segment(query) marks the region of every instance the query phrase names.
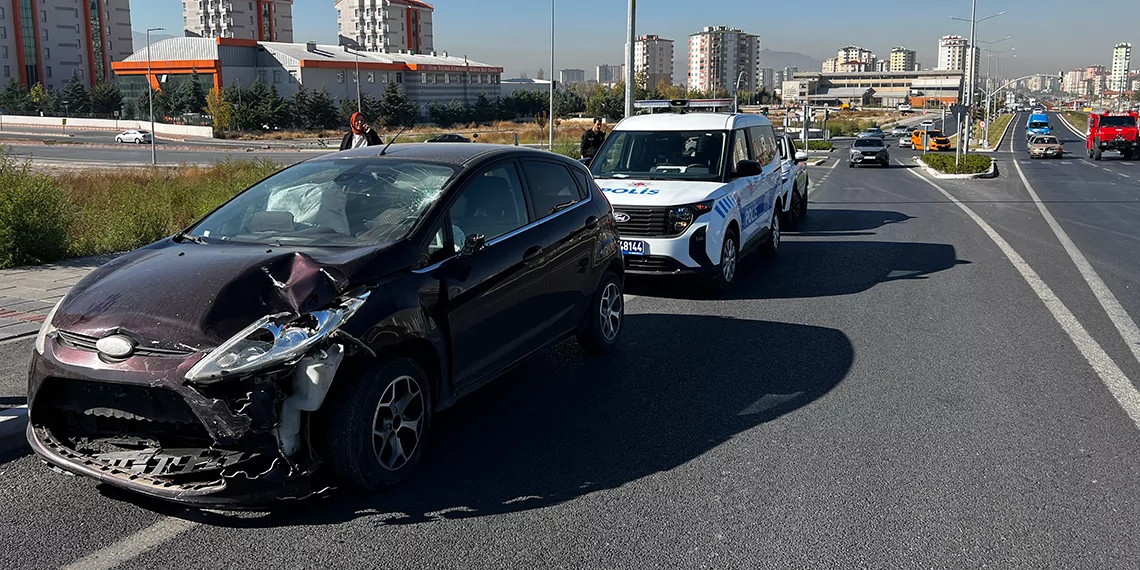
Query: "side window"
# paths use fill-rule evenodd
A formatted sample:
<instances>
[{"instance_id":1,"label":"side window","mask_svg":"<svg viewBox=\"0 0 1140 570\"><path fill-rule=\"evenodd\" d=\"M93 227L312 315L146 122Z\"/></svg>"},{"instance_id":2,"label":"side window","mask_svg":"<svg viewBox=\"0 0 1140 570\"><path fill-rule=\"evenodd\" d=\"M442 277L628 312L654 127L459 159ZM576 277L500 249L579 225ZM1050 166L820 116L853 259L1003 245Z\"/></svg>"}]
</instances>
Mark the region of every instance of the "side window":
<instances>
[{"instance_id":1,"label":"side window","mask_svg":"<svg viewBox=\"0 0 1140 570\"><path fill-rule=\"evenodd\" d=\"M787 138L783 137L778 141L771 126L767 125L762 125L749 128L756 160L764 165L768 165L778 158L788 158L785 154L789 152Z\"/></svg>"},{"instance_id":2,"label":"side window","mask_svg":"<svg viewBox=\"0 0 1140 570\"><path fill-rule=\"evenodd\" d=\"M571 171L579 187L580 196L583 200L588 198L590 196L591 182L591 178L583 173L582 171L575 169Z\"/></svg>"},{"instance_id":3,"label":"side window","mask_svg":"<svg viewBox=\"0 0 1140 570\"><path fill-rule=\"evenodd\" d=\"M749 153L746 131L742 129L737 129L734 133L732 150L733 154L732 164L734 168L736 164L743 160L752 160L751 155Z\"/></svg>"},{"instance_id":4,"label":"side window","mask_svg":"<svg viewBox=\"0 0 1140 570\"><path fill-rule=\"evenodd\" d=\"M555 213L564 208L582 200L577 184L566 167L556 163L537 160L523 160L523 166L529 185L530 195L536 218L542 218Z\"/></svg>"},{"instance_id":5,"label":"side window","mask_svg":"<svg viewBox=\"0 0 1140 570\"><path fill-rule=\"evenodd\" d=\"M529 221L520 177L514 162L508 161L496 165L476 175L469 180L449 211L452 225L454 243L460 248L468 235L483 234L488 241L526 225Z\"/></svg>"},{"instance_id":6,"label":"side window","mask_svg":"<svg viewBox=\"0 0 1140 570\"><path fill-rule=\"evenodd\" d=\"M442 221L428 242L415 268L418 269L443 261L455 254L460 249L458 245L448 243L448 238Z\"/></svg>"}]
</instances>

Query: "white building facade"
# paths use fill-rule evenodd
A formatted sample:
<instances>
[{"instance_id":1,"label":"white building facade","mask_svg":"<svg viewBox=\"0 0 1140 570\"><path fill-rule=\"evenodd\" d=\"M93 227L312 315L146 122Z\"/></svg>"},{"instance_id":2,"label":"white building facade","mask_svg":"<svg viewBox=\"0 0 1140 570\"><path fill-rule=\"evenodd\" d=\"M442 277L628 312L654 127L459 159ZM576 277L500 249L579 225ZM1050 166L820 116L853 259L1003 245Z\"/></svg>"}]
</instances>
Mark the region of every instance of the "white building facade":
<instances>
[{"instance_id":1,"label":"white building facade","mask_svg":"<svg viewBox=\"0 0 1140 570\"><path fill-rule=\"evenodd\" d=\"M435 51L432 18L434 7L420 0L337 0L335 4L339 31L339 44L352 45L369 52L427 54Z\"/></svg>"},{"instance_id":2,"label":"white building facade","mask_svg":"<svg viewBox=\"0 0 1140 570\"><path fill-rule=\"evenodd\" d=\"M293 0L183 0L184 35L188 37L229 38L263 41L293 42L292 8Z\"/></svg>"},{"instance_id":3,"label":"white building facade","mask_svg":"<svg viewBox=\"0 0 1140 570\"><path fill-rule=\"evenodd\" d=\"M60 88L75 74L90 88L98 81L112 79L111 64L124 59L134 53L129 0L39 0L28 4L29 9L19 11L17 2L4 3L0 8L0 82L15 78L28 88L41 83L48 91Z\"/></svg>"},{"instance_id":4,"label":"white building facade","mask_svg":"<svg viewBox=\"0 0 1140 570\"><path fill-rule=\"evenodd\" d=\"M636 40L634 47L635 75L646 74L646 89L652 89L662 82L668 85L673 85L674 53L674 40L664 39L656 35L643 35Z\"/></svg>"},{"instance_id":5,"label":"white building facade","mask_svg":"<svg viewBox=\"0 0 1140 570\"><path fill-rule=\"evenodd\" d=\"M1120 43L1115 46L1113 50L1111 70L1109 81L1109 89L1118 93L1128 90L1129 69L1131 64L1132 46L1130 43Z\"/></svg>"},{"instance_id":6,"label":"white building facade","mask_svg":"<svg viewBox=\"0 0 1140 570\"><path fill-rule=\"evenodd\" d=\"M724 26L713 26L691 35L689 39L689 53L687 86L691 89L707 92L720 88L732 93L736 91L737 80L743 78L739 88L744 91L758 91L761 45L759 36Z\"/></svg>"}]
</instances>

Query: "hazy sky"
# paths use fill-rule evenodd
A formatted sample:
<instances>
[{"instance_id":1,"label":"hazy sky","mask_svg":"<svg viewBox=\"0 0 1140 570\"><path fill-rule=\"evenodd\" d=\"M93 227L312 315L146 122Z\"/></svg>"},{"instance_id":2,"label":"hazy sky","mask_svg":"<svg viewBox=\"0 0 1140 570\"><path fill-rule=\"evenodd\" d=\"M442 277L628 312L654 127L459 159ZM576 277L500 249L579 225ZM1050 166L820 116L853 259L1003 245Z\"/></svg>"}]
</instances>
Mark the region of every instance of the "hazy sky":
<instances>
[{"instance_id":1,"label":"hazy sky","mask_svg":"<svg viewBox=\"0 0 1140 570\"><path fill-rule=\"evenodd\" d=\"M970 0L877 0L871 4L840 0L816 0L805 2L750 0L740 1L640 0L637 33L654 33L676 41L676 58L680 70L687 58L687 36L707 25L730 25L760 36L764 49L800 52L818 59L834 56L836 48L857 44L885 58L892 46L902 45L915 50L924 68L935 66L938 37L949 34L969 35L969 23L950 20L951 16L969 18ZM978 41L1013 38L990 46L995 50L1017 49L999 56L1005 74L1049 73L1095 63L1110 65L1112 45L1125 40L1135 46L1132 68L1140 68L1140 0L1099 0L1090 3L1071 0L978 0L978 19L1004 11L1003 15L978 25ZM433 15L435 48L505 67L508 77L525 71L533 78L539 68L550 69L550 2L543 0L428 0L436 7ZM557 68L593 69L597 64L622 62L627 3L621 0L556 0ZM295 42L337 43L336 17L333 0L295 0L294 7ZM178 35L182 29L180 0L131 0L133 27L141 31L148 27L164 27ZM1080 12L1091 4L1096 8Z\"/></svg>"}]
</instances>

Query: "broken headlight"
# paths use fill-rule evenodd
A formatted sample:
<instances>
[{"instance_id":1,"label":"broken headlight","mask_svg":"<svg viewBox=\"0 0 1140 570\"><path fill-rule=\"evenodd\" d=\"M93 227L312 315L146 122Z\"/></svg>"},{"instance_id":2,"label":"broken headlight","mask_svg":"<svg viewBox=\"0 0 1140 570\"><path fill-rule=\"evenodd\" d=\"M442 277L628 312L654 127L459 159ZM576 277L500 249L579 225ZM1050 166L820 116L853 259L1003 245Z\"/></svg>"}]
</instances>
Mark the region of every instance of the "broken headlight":
<instances>
[{"instance_id":1,"label":"broken headlight","mask_svg":"<svg viewBox=\"0 0 1140 570\"><path fill-rule=\"evenodd\" d=\"M365 291L343 297L331 308L306 314L298 317L285 313L269 315L258 320L212 351L190 369L186 376L188 380L203 383L215 382L230 376L240 375L296 360L308 352L318 343L339 329L367 300L369 292Z\"/></svg>"}]
</instances>

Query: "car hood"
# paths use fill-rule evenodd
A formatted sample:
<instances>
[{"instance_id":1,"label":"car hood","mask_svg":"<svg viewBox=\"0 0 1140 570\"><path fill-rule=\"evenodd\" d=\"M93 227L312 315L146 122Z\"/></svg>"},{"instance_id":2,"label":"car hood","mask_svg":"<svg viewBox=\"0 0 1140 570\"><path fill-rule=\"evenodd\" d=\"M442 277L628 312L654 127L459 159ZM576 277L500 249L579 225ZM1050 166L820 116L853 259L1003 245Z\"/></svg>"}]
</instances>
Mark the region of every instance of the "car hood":
<instances>
[{"instance_id":1,"label":"car hood","mask_svg":"<svg viewBox=\"0 0 1140 570\"><path fill-rule=\"evenodd\" d=\"M596 179L596 181L612 205L629 205L662 206L688 204L719 197L727 187L726 183L697 181L616 179Z\"/></svg>"},{"instance_id":2,"label":"car hood","mask_svg":"<svg viewBox=\"0 0 1140 570\"><path fill-rule=\"evenodd\" d=\"M52 323L60 330L95 337L118 332L155 347L199 350L216 347L262 316L278 313L302 314L322 308L351 287L375 277L379 248L277 248L261 245L175 243L168 239L119 257L85 276L63 300Z\"/></svg>"}]
</instances>

